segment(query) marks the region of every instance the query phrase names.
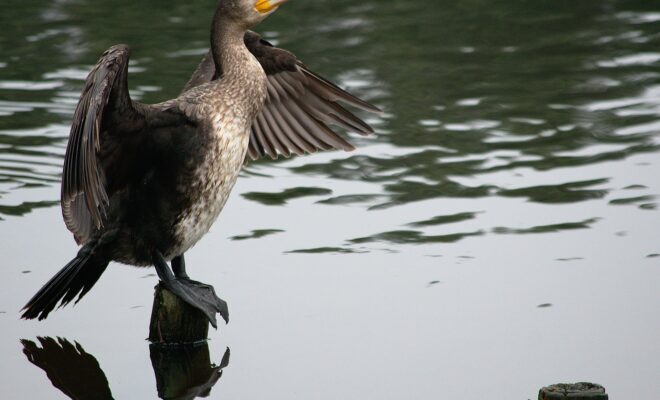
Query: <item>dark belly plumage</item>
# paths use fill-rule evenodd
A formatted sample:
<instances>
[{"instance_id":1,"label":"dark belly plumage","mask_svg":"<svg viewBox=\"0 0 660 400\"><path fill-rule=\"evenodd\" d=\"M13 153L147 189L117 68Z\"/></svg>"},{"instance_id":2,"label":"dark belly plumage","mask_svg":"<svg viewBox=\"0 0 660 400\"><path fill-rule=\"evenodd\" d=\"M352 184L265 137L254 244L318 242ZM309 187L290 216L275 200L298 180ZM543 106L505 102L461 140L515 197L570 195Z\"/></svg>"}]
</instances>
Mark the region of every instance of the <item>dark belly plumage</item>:
<instances>
[{"instance_id":1,"label":"dark belly plumage","mask_svg":"<svg viewBox=\"0 0 660 400\"><path fill-rule=\"evenodd\" d=\"M108 220L114 221L108 229L117 229L116 247L113 251L113 260L130 265L147 266L152 264L151 251L158 250L168 260L188 250L206 233L224 205L237 177L244 160L249 137L246 124L224 125L210 123L208 128L194 140L188 138L162 153L162 157L144 161L145 168L134 176L141 176L111 198ZM183 138L182 132L176 132Z\"/></svg>"}]
</instances>

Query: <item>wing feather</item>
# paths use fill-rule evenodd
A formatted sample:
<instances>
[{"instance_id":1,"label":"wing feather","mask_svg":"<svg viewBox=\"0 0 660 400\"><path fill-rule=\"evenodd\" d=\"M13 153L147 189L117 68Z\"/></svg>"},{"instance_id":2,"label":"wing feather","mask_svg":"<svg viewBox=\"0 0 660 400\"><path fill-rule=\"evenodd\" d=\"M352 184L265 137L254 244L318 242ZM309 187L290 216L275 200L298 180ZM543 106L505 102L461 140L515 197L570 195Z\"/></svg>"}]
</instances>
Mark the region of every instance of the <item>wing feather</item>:
<instances>
[{"instance_id":1,"label":"wing feather","mask_svg":"<svg viewBox=\"0 0 660 400\"><path fill-rule=\"evenodd\" d=\"M286 151L285 147L280 142L277 137L277 126L269 111L270 110L263 110L261 114L263 117L260 122L261 122L261 128L264 133L269 140L276 154L284 154Z\"/></svg>"},{"instance_id":2,"label":"wing feather","mask_svg":"<svg viewBox=\"0 0 660 400\"><path fill-rule=\"evenodd\" d=\"M127 90L127 72L130 49L124 45L116 45L105 51L88 76L74 115L65 156L62 178L61 205L66 225L73 233L79 243L86 242L94 232L102 227L109 202L105 172L99 155L103 149L104 142L108 139L102 128L109 123L111 118L129 120L134 119L138 113L133 107ZM113 116L106 115L111 107Z\"/></svg>"},{"instance_id":3,"label":"wing feather","mask_svg":"<svg viewBox=\"0 0 660 400\"><path fill-rule=\"evenodd\" d=\"M355 149L350 143L331 129L332 125L364 135L374 132L369 125L345 108L340 103L347 104L371 112L381 112L378 108L352 95L308 69L292 54L284 50L276 48L258 37L257 33L249 32L246 41L247 46L260 62L267 74L268 97L262 111L266 118L258 118L260 129L265 135L270 131L282 146L275 146L276 154L269 153L269 157L276 158L278 154L287 157L292 153L298 154L313 153L319 150L339 149L349 151ZM256 135L250 139L260 140ZM248 154L253 160L255 154Z\"/></svg>"},{"instance_id":4,"label":"wing feather","mask_svg":"<svg viewBox=\"0 0 660 400\"><path fill-rule=\"evenodd\" d=\"M291 139L295 142L297 146L305 152L309 153L313 153L317 151L317 147L320 146L318 141L314 140L312 136L310 136L297 119L293 117L288 108L280 103L276 105L277 111L282 118L284 123L286 123L286 131L295 132L295 134L291 135Z\"/></svg>"},{"instance_id":5,"label":"wing feather","mask_svg":"<svg viewBox=\"0 0 660 400\"><path fill-rule=\"evenodd\" d=\"M256 119L252 126L252 128L255 133L254 139L255 139L258 146L263 149L262 154L266 154L273 158L276 158L277 153L274 147L271 143L267 138L262 127L267 126L267 124L265 121L265 117L263 114L259 114ZM251 136L251 141L253 138Z\"/></svg>"}]
</instances>

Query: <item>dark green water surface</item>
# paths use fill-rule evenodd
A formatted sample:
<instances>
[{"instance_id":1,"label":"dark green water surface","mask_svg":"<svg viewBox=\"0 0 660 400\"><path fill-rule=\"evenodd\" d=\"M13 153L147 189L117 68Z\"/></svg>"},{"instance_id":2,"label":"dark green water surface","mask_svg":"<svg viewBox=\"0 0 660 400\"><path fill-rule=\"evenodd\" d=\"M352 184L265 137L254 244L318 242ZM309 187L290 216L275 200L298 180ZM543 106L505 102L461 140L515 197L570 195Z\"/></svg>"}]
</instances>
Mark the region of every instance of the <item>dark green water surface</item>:
<instances>
[{"instance_id":1,"label":"dark green water surface","mask_svg":"<svg viewBox=\"0 0 660 400\"><path fill-rule=\"evenodd\" d=\"M532 399L541 386L564 381L594 381L605 385L614 399L651 399L660 390L660 219L660 4L655 1L404 1L292 0L257 29L269 40L294 52L312 69L384 109L383 116L360 114L377 129L372 137L350 137L359 149L352 153L332 152L287 160L254 162L245 168L224 212L207 237L187 254L191 276L212 284L229 303L233 321L212 334L209 360L219 365L228 346L232 357L209 398L278 399ZM0 305L0 398L67 398L21 351L35 344L38 336L63 337L97 359L115 399L177 398L158 391L146 341L154 277L151 270L112 265L93 291L78 306L60 310L43 322L18 321L18 310L39 286L74 256L76 246L62 223L58 204L60 172L70 120L87 72L106 48L120 42L132 46L129 84L133 98L155 103L177 95L207 47L214 0L180 1L3 0L0 4L0 243L4 266Z\"/></svg>"}]
</instances>

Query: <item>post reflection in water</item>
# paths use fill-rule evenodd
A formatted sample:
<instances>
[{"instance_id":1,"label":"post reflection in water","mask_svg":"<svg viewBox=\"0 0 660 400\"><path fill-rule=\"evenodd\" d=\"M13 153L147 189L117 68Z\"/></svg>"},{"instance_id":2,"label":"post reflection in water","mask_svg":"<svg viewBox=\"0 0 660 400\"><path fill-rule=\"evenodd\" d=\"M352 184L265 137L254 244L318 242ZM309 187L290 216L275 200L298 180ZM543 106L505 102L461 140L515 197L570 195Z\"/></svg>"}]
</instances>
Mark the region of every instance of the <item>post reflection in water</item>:
<instances>
[{"instance_id":1,"label":"post reflection in water","mask_svg":"<svg viewBox=\"0 0 660 400\"><path fill-rule=\"evenodd\" d=\"M37 337L39 344L27 339L21 340L23 351L29 362L44 370L52 384L69 398L76 400L101 400L114 399L107 379L99 363L94 356L86 352L80 343L70 341L64 338ZM207 397L229 363L230 349L226 350L219 365L211 364L208 343L203 343L198 345L181 347L150 345L150 356L156 379L158 398L170 400L190 400L200 397Z\"/></svg>"},{"instance_id":2,"label":"post reflection in water","mask_svg":"<svg viewBox=\"0 0 660 400\"><path fill-rule=\"evenodd\" d=\"M208 343L204 342L194 346L162 346L154 344L150 345L150 356L156 379L159 399L185 400L208 396L211 390L221 377L224 369L229 364L230 351L228 347L219 365L216 366L210 362Z\"/></svg>"}]
</instances>

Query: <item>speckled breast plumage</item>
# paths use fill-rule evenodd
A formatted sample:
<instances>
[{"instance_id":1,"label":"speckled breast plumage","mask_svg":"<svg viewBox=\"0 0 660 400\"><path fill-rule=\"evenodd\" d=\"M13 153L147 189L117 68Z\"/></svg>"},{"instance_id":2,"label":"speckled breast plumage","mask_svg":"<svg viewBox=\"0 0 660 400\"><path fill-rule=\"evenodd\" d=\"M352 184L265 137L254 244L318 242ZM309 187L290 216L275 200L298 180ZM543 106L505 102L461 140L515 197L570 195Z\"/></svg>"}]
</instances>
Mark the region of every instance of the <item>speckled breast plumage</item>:
<instances>
[{"instance_id":1,"label":"speckled breast plumage","mask_svg":"<svg viewBox=\"0 0 660 400\"><path fill-rule=\"evenodd\" d=\"M177 191L194 197L189 207L181 212L174 226L176 245L164 256L168 259L183 253L192 247L207 233L223 208L235 183L246 156L252 122L262 107L266 96L265 73L254 59L255 70L252 76L246 75L246 80L222 88L223 98L204 99L211 91L204 92L204 87L200 88L200 94L194 92L190 94L192 104L184 105L184 111L192 117L205 116L204 124L209 127L207 147L201 162L196 166L192 177L177 183ZM214 107L213 112L200 108Z\"/></svg>"},{"instance_id":2,"label":"speckled breast plumage","mask_svg":"<svg viewBox=\"0 0 660 400\"><path fill-rule=\"evenodd\" d=\"M197 168L190 182L180 182L178 190L189 193L195 196L190 207L182 212L175 226L175 233L178 244L177 248L172 248L168 258L181 254L194 245L202 236L206 234L224 206L237 178L245 157L249 139L249 128L242 121L224 117L223 120L214 121L213 126L215 130L208 150L203 161Z\"/></svg>"}]
</instances>

